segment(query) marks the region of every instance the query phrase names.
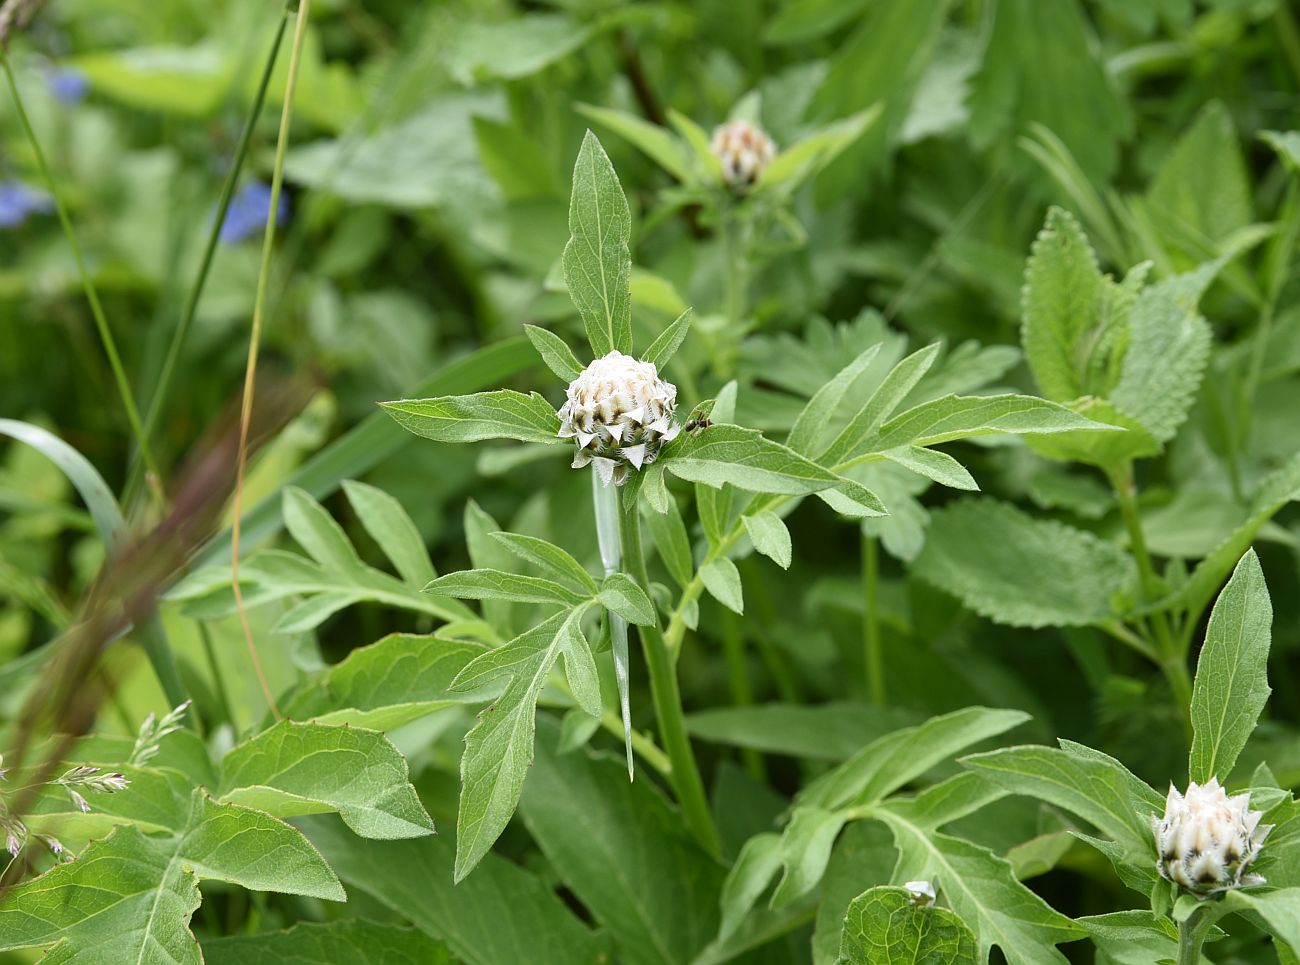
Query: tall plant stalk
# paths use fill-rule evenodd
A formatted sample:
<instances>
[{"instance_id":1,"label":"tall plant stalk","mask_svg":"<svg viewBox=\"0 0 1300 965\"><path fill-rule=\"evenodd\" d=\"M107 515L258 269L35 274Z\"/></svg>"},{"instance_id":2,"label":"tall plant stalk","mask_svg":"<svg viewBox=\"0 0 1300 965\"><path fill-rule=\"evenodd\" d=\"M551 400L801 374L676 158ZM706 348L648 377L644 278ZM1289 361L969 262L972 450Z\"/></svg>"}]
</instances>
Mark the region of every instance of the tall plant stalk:
<instances>
[{"instance_id":1,"label":"tall plant stalk","mask_svg":"<svg viewBox=\"0 0 1300 965\"><path fill-rule=\"evenodd\" d=\"M694 836L712 855L720 854L720 842L686 728L674 657L658 626L641 626L638 630L650 675L652 695L663 748L671 762L670 778L684 817ZM621 533L625 568L634 581L650 596L650 587L642 546L638 511L634 504L623 508L621 516Z\"/></svg>"},{"instance_id":2,"label":"tall plant stalk","mask_svg":"<svg viewBox=\"0 0 1300 965\"><path fill-rule=\"evenodd\" d=\"M291 11L286 7L281 13L253 102L246 117L229 171L226 177L205 245L202 260L184 309L175 327L144 419L143 432L146 441L152 441L161 414L167 403L177 363L191 327L212 266L221 231L248 152L254 130L261 113ZM137 479L133 470L132 484Z\"/></svg>"},{"instance_id":3,"label":"tall plant stalk","mask_svg":"<svg viewBox=\"0 0 1300 965\"><path fill-rule=\"evenodd\" d=\"M621 565L621 546L618 503L619 492L612 484L603 482L595 470L591 471L593 503L600 555L606 577L618 571ZM627 623L625 619L611 610L606 610L611 639L611 649L619 698L629 780L634 779L634 764L629 689L630 685Z\"/></svg>"},{"instance_id":4,"label":"tall plant stalk","mask_svg":"<svg viewBox=\"0 0 1300 965\"><path fill-rule=\"evenodd\" d=\"M7 54L0 53L0 65L3 69L21 125L32 149L37 166L53 200L59 220L73 254L82 287L84 291L120 397L146 469L156 475L157 469L149 447L146 433L113 335L85 260L58 184L54 178L29 117Z\"/></svg>"},{"instance_id":5,"label":"tall plant stalk","mask_svg":"<svg viewBox=\"0 0 1300 965\"><path fill-rule=\"evenodd\" d=\"M248 438L253 404L256 372L279 203L283 180L283 170L289 136L293 101L310 9L310 0L300 0L296 15L295 27L274 161L268 217L264 235L245 376L241 410L236 483L233 508L231 578L236 607L251 662L268 705L278 719L280 714L256 650L243 599L239 575L243 488L247 467Z\"/></svg>"}]
</instances>

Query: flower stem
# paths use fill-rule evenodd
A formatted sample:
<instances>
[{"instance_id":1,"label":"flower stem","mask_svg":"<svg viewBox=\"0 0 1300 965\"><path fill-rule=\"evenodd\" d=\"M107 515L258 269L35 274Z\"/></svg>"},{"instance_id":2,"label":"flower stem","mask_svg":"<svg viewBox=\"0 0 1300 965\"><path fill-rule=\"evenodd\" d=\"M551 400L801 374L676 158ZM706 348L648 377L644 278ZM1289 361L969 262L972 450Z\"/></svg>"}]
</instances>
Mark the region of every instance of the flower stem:
<instances>
[{"instance_id":1,"label":"flower stem","mask_svg":"<svg viewBox=\"0 0 1300 965\"><path fill-rule=\"evenodd\" d=\"M7 80L21 125L29 141L39 170L50 191L60 222L73 254L81 282L133 434L146 469L156 477L156 465L153 460L137 406L111 330L109 326L93 280L88 270L78 241L57 183L53 176L28 115L7 55L0 54L0 62Z\"/></svg>"},{"instance_id":2,"label":"flower stem","mask_svg":"<svg viewBox=\"0 0 1300 965\"><path fill-rule=\"evenodd\" d=\"M618 502L620 493L612 484L604 482L593 469L590 473L592 481L593 504L600 553L606 577L618 571L621 565L621 549ZM625 619L611 610L607 610L615 675L619 696L629 780L634 779L633 735L630 713L630 688L627 625Z\"/></svg>"},{"instance_id":3,"label":"flower stem","mask_svg":"<svg viewBox=\"0 0 1300 965\"><path fill-rule=\"evenodd\" d=\"M247 465L248 440L252 411L257 363L279 204L295 88L310 10L310 0L299 0L274 162L268 216L264 237L257 285L241 409L236 482L233 505L231 582L237 610L251 662L268 705L277 720L281 716L262 667L253 639L244 604L239 577L239 567L243 488Z\"/></svg>"},{"instance_id":4,"label":"flower stem","mask_svg":"<svg viewBox=\"0 0 1300 965\"><path fill-rule=\"evenodd\" d=\"M1201 949L1212 926L1225 913L1222 905L1216 902L1203 902L1178 924L1179 945L1177 965L1201 965Z\"/></svg>"},{"instance_id":5,"label":"flower stem","mask_svg":"<svg viewBox=\"0 0 1300 965\"><path fill-rule=\"evenodd\" d=\"M657 625L637 628L650 674L651 689L663 747L671 762L670 779L688 825L700 844L712 855L720 854L720 843L687 732L673 658ZM642 549L639 517L635 503L624 508L621 517L622 544L627 572L649 596L650 587Z\"/></svg>"},{"instance_id":6,"label":"flower stem","mask_svg":"<svg viewBox=\"0 0 1300 965\"><path fill-rule=\"evenodd\" d=\"M878 606L879 552L876 538L864 531L861 535L862 566L864 658L867 689L871 702L876 705L884 705L886 697L883 661L883 651Z\"/></svg>"},{"instance_id":7,"label":"flower stem","mask_svg":"<svg viewBox=\"0 0 1300 965\"><path fill-rule=\"evenodd\" d=\"M748 707L754 705L754 695L746 664L744 628L740 616L725 607L722 616L724 657L728 668L729 688L733 704L738 707ZM766 770L762 754L753 748L742 748L741 756L747 771L756 779L766 781Z\"/></svg>"}]
</instances>

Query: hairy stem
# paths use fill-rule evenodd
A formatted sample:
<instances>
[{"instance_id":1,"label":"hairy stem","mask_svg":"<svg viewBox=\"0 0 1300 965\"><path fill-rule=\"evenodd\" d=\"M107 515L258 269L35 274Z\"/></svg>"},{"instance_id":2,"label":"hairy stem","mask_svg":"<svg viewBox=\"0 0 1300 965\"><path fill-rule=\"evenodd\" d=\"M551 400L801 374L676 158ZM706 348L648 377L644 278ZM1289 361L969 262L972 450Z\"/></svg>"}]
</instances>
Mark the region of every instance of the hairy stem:
<instances>
[{"instance_id":1,"label":"hairy stem","mask_svg":"<svg viewBox=\"0 0 1300 965\"><path fill-rule=\"evenodd\" d=\"M156 477L157 473L137 406L114 339L92 278L88 270L65 204L29 118L7 55L0 55L0 62L6 77L20 122L29 142L40 173L50 192L63 230L73 253L81 284L84 291L120 397L146 469Z\"/></svg>"},{"instance_id":2,"label":"hairy stem","mask_svg":"<svg viewBox=\"0 0 1300 965\"><path fill-rule=\"evenodd\" d=\"M698 768L686 729L674 661L664 637L656 626L643 626L638 629L650 675L651 689L663 748L671 762L670 780L682 809L683 816L694 835L710 854L720 854L720 843ZM624 508L622 515L622 543L627 572L649 596L650 586L642 549L638 511L635 504Z\"/></svg>"},{"instance_id":3,"label":"hairy stem","mask_svg":"<svg viewBox=\"0 0 1300 965\"><path fill-rule=\"evenodd\" d=\"M280 195L282 189L284 161L287 150L294 95L310 9L310 0L299 0L274 162L268 218L264 234L241 409L237 471L233 511L231 580L238 614L251 662L268 705L277 719L281 717L254 643L244 604L239 578L240 546L243 486L247 467L248 438L254 397L255 378Z\"/></svg>"}]
</instances>

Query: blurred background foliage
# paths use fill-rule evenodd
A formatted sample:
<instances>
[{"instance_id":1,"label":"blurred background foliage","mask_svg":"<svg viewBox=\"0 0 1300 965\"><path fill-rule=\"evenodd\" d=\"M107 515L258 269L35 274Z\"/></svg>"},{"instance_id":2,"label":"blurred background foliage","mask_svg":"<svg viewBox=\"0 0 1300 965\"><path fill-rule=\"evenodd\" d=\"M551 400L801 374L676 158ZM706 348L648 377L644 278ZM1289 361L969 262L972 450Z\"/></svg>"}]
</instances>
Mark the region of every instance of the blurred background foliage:
<instances>
[{"instance_id":1,"label":"blurred background foliage","mask_svg":"<svg viewBox=\"0 0 1300 965\"><path fill-rule=\"evenodd\" d=\"M281 489L306 460L374 416L376 401L400 397L473 350L518 338L526 321L556 329L578 345L580 328L556 267L567 237L568 176L585 128L596 127L629 195L634 219L634 317L640 345L689 305L700 320L670 373L690 405L738 378L737 422L780 433L800 404L862 348L883 338L891 356L943 339L948 390L1033 384L1016 348L1025 257L1051 203L1075 211L1112 274L1149 259L1159 277L1231 250L1246 250L1202 304L1217 343L1194 415L1162 458L1142 464L1143 512L1153 552L1176 567L1205 555L1241 522L1256 482L1300 448L1300 305L1291 246L1269 244L1300 161L1300 31L1288 0L701 0L694 2L318 0L304 52L264 344L265 379L296 386L294 411L254 465L248 493L277 511ZM149 407L281 9L270 0L50 0L10 48L12 66L74 222L142 409ZM1178 768L1178 722L1150 670L1090 629L1007 629L985 621L909 573L933 509L949 498L914 475L881 470L870 482L895 514L882 526L880 601L892 724L975 703L1028 709L1034 739L1069 736L1113 752L1158 785ZM736 746L770 751L773 787L793 787L810 749L883 723L863 702L859 533L819 506L801 510L791 570L744 559L756 700L827 705L815 722L756 723L733 704L719 650L731 619L706 603L698 645L684 651L682 680L696 733L725 759ZM131 472L132 440L63 235L10 99L0 97L0 414L48 426L83 452L119 492ZM879 103L880 119L792 199L793 223L756 246L744 330L727 330L720 240L670 175L580 105L616 109L662 125L676 111L708 129L734 115L759 120L780 146ZM466 499L518 532L542 534L592 559L591 520L570 508L588 484L551 453L437 445L408 437L346 449L353 461L322 469L315 490L372 561L381 560L336 485L352 475L386 489L408 509L442 571L466 565ZM285 63L282 56L154 444L164 489L216 426L229 425L241 384ZM65 626L102 553L87 514L60 473L24 446L0 449L0 659L18 656ZM1300 780L1298 518L1283 514L1260 533L1275 610L1273 717L1247 751L1244 771L1266 756L1284 784ZM1022 445L964 445L961 457L987 492L1110 537L1123 529L1101 476L1042 460ZM259 642L276 688L390 631L425 627L419 616L362 604L305 633L269 634L288 602L255 610ZM237 729L264 711L232 620L211 622L218 662L204 661L201 626L169 607L167 625L200 703L225 689ZM468 716L436 719L400 743L419 760L441 764L420 777L436 817L454 812L455 759ZM733 847L781 806L736 768L721 768L716 804L739 807L727 831ZM122 721L161 701L145 667L122 666ZM497 363L514 385L556 390L525 347ZM1017 843L1029 836L1000 806L971 835ZM1263 367L1248 379L1256 338Z\"/></svg>"}]
</instances>

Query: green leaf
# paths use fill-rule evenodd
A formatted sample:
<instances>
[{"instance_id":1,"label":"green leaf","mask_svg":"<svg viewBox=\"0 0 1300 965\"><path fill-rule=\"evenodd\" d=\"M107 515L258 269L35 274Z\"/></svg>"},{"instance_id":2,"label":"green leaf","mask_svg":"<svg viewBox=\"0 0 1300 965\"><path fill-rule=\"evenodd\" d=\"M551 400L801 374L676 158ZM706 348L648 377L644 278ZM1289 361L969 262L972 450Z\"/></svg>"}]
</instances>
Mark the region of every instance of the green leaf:
<instances>
[{"instance_id":1,"label":"green leaf","mask_svg":"<svg viewBox=\"0 0 1300 965\"><path fill-rule=\"evenodd\" d=\"M765 510L754 514L741 516L743 523L752 543L757 551L770 558L784 569L788 569L792 561L792 543L789 531L781 517L772 511Z\"/></svg>"},{"instance_id":2,"label":"green leaf","mask_svg":"<svg viewBox=\"0 0 1300 965\"><path fill-rule=\"evenodd\" d=\"M1300 887L1292 887L1264 893L1258 893L1235 890L1229 891L1222 900L1237 911L1251 911L1263 918L1267 925L1269 932L1294 949L1300 949Z\"/></svg>"},{"instance_id":3,"label":"green leaf","mask_svg":"<svg viewBox=\"0 0 1300 965\"><path fill-rule=\"evenodd\" d=\"M568 345L560 337L549 330L535 325L525 324L524 329L528 338L548 368L558 377L566 383L571 382L581 374L583 368Z\"/></svg>"},{"instance_id":4,"label":"green leaf","mask_svg":"<svg viewBox=\"0 0 1300 965\"><path fill-rule=\"evenodd\" d=\"M403 427L419 436L442 442L470 442L502 438L528 442L559 443L560 422L555 410L538 392L527 395L511 390L498 390L468 395L381 403L386 412Z\"/></svg>"},{"instance_id":5,"label":"green leaf","mask_svg":"<svg viewBox=\"0 0 1300 965\"><path fill-rule=\"evenodd\" d=\"M565 57L584 43L591 34L590 28L561 13L527 13L516 18L497 22L463 21L453 43L446 46L447 68L458 82L467 86L497 78L513 80L530 76Z\"/></svg>"},{"instance_id":6,"label":"green leaf","mask_svg":"<svg viewBox=\"0 0 1300 965\"><path fill-rule=\"evenodd\" d=\"M1044 4L1034 0L1001 0L993 11L979 70L971 80L968 133L976 147L982 150L997 142L1007 145L1034 122L1049 126L1059 136L1089 178L1101 182L1115 169L1121 141L1128 137L1132 123L1127 105L1105 65L1088 17L1078 0L1065 0Z\"/></svg>"},{"instance_id":7,"label":"green leaf","mask_svg":"<svg viewBox=\"0 0 1300 965\"><path fill-rule=\"evenodd\" d=\"M0 419L0 433L34 448L56 465L74 486L90 513L102 542L107 549L113 549L126 534L126 523L110 488L92 464L73 447L41 427L17 420Z\"/></svg>"},{"instance_id":8,"label":"green leaf","mask_svg":"<svg viewBox=\"0 0 1300 965\"><path fill-rule=\"evenodd\" d=\"M671 965L689 961L716 933L723 868L688 835L677 811L666 802L652 781L629 782L622 759L585 751L557 754L559 727L545 717L539 723L537 759L520 807L525 822L557 875L613 938L617 952L607 960L639 965Z\"/></svg>"},{"instance_id":9,"label":"green leaf","mask_svg":"<svg viewBox=\"0 0 1300 965\"><path fill-rule=\"evenodd\" d=\"M483 654L465 667L453 685L466 691L505 678L509 681L497 700L486 708L467 735L461 763L461 789L457 828L458 835L455 880L462 881L489 850L514 813L534 751L533 744L537 700L559 654L574 643L565 631L568 620L580 619L582 607L557 614L499 648Z\"/></svg>"},{"instance_id":10,"label":"green leaf","mask_svg":"<svg viewBox=\"0 0 1300 965\"><path fill-rule=\"evenodd\" d=\"M1134 304L1129 318L1128 341L1120 376L1109 397L1118 408L1139 421L1159 442L1169 442L1185 419L1199 389L1212 342L1210 324L1196 311L1197 302L1224 263L1220 260L1206 264L1189 273L1168 278L1142 291Z\"/></svg>"},{"instance_id":11,"label":"green leaf","mask_svg":"<svg viewBox=\"0 0 1300 965\"><path fill-rule=\"evenodd\" d=\"M656 622L654 605L642 589L628 575L621 573L613 573L606 577L602 584L598 598L602 605L623 617L630 623L640 626L653 626Z\"/></svg>"},{"instance_id":12,"label":"green leaf","mask_svg":"<svg viewBox=\"0 0 1300 965\"><path fill-rule=\"evenodd\" d=\"M860 448L864 441L872 437L883 422L888 419L934 363L942 346L937 342L915 352L898 362L885 377L862 408L845 427L822 455L822 462L834 465L845 461Z\"/></svg>"},{"instance_id":13,"label":"green leaf","mask_svg":"<svg viewBox=\"0 0 1300 965\"><path fill-rule=\"evenodd\" d=\"M388 557L397 571L408 584L420 588L437 576L423 540L416 526L399 502L387 493L375 487L346 479L342 484L350 504L356 512L363 526Z\"/></svg>"},{"instance_id":14,"label":"green leaf","mask_svg":"<svg viewBox=\"0 0 1300 965\"><path fill-rule=\"evenodd\" d=\"M963 965L977 961L975 936L958 916L945 908L924 906L917 903L905 888L878 886L860 895L850 904L845 921L837 965Z\"/></svg>"},{"instance_id":15,"label":"green leaf","mask_svg":"<svg viewBox=\"0 0 1300 965\"><path fill-rule=\"evenodd\" d=\"M848 818L842 811L829 811L821 808L800 806L795 808L790 821L781 836L781 862L784 872L772 899L772 908L780 908L796 901L814 889L825 872L835 840Z\"/></svg>"},{"instance_id":16,"label":"green leaf","mask_svg":"<svg viewBox=\"0 0 1300 965\"><path fill-rule=\"evenodd\" d=\"M735 563L726 557L720 557L701 566L699 574L706 590L717 600L729 609L739 614L743 614L743 594L741 578Z\"/></svg>"},{"instance_id":17,"label":"green leaf","mask_svg":"<svg viewBox=\"0 0 1300 965\"><path fill-rule=\"evenodd\" d=\"M1160 452L1161 445L1141 422L1116 408L1112 403L1100 398L1086 397L1070 404L1070 408L1095 422L1118 427L1124 431L1101 432L1093 431L1068 431L1047 435L1030 436L1026 441L1031 449L1048 458L1071 462L1081 462L1105 468L1118 466L1129 460L1156 455Z\"/></svg>"},{"instance_id":18,"label":"green leaf","mask_svg":"<svg viewBox=\"0 0 1300 965\"><path fill-rule=\"evenodd\" d=\"M1005 732L1029 719L1023 712L970 707L931 719L918 726L899 730L873 741L840 766L807 784L795 800L801 805L831 809L876 802L973 744Z\"/></svg>"},{"instance_id":19,"label":"green leaf","mask_svg":"<svg viewBox=\"0 0 1300 965\"><path fill-rule=\"evenodd\" d=\"M384 412L374 412L360 423L315 453L287 478L285 484L299 487L316 499L322 499L334 492L341 480L360 477L414 441ZM516 336L481 348L444 366L411 390L412 396L437 396L471 392L504 382L535 364L536 355L522 336ZM282 524L280 492L276 492L264 498L244 515L243 528L244 541L251 545L265 541L277 532ZM197 566L228 559L231 539L228 527L207 542L195 560Z\"/></svg>"},{"instance_id":20,"label":"green leaf","mask_svg":"<svg viewBox=\"0 0 1300 965\"><path fill-rule=\"evenodd\" d=\"M1049 210L1046 223L1034 241L1026 266L1022 302L1021 338L1026 359L1042 394L1049 399L1065 402L1086 394L1085 381L1081 374L1100 342L1093 333L1101 321L1097 316L1102 303L1103 281L1096 257L1080 224L1069 212L1055 206Z\"/></svg>"},{"instance_id":21,"label":"green leaf","mask_svg":"<svg viewBox=\"0 0 1300 965\"><path fill-rule=\"evenodd\" d=\"M880 119L882 105L877 103L853 115L832 123L806 136L778 153L760 173L757 183L758 188L778 188L785 193L793 192L810 177L822 170L862 137L873 124Z\"/></svg>"},{"instance_id":22,"label":"green leaf","mask_svg":"<svg viewBox=\"0 0 1300 965\"><path fill-rule=\"evenodd\" d=\"M574 106L578 112L602 125L631 143L677 179L685 183L692 182L692 168L689 155L681 142L667 129L624 111L579 103Z\"/></svg>"},{"instance_id":23,"label":"green leaf","mask_svg":"<svg viewBox=\"0 0 1300 965\"><path fill-rule=\"evenodd\" d=\"M914 722L915 715L903 709L876 707L860 703L832 702L812 706L778 703L710 708L687 715L687 726L692 736L709 742L818 761L842 761L854 755L866 743Z\"/></svg>"},{"instance_id":24,"label":"green leaf","mask_svg":"<svg viewBox=\"0 0 1300 965\"><path fill-rule=\"evenodd\" d=\"M882 343L876 342L860 352L855 359L819 388L800 412L787 438L787 445L796 452L814 458L820 457L825 448L822 442L828 431L828 426L848 391L878 355Z\"/></svg>"},{"instance_id":25,"label":"green leaf","mask_svg":"<svg viewBox=\"0 0 1300 965\"><path fill-rule=\"evenodd\" d=\"M1226 540L1197 565L1184 587L1167 602L1171 606L1182 606L1189 612L1198 616L1246 551L1262 526L1271 519L1285 505L1300 498L1300 453L1264 480L1252 502L1250 515Z\"/></svg>"},{"instance_id":26,"label":"green leaf","mask_svg":"<svg viewBox=\"0 0 1300 965\"><path fill-rule=\"evenodd\" d=\"M1205 642L1199 655L1191 705L1193 737L1189 761L1189 779L1200 784L1216 776L1225 783L1253 730L1271 692L1267 678L1268 655L1271 641L1272 605L1256 553L1252 549L1243 556L1213 608L1206 631Z\"/></svg>"},{"instance_id":27,"label":"green leaf","mask_svg":"<svg viewBox=\"0 0 1300 965\"><path fill-rule=\"evenodd\" d=\"M643 517L659 555L672 578L683 588L691 581L694 573L694 561L689 538L676 501L669 498L666 513L652 512Z\"/></svg>"},{"instance_id":28,"label":"green leaf","mask_svg":"<svg viewBox=\"0 0 1300 965\"><path fill-rule=\"evenodd\" d=\"M1102 622L1112 617L1111 597L1128 583L1130 567L1126 556L1118 547L1082 530L1054 521L1036 519L1007 504L983 498L962 500L933 512L925 546L913 565L914 574L960 599L968 608L999 623L1014 626L1080 626ZM1026 585L1025 574L1033 574L1033 581Z\"/></svg>"},{"instance_id":29,"label":"green leaf","mask_svg":"<svg viewBox=\"0 0 1300 965\"><path fill-rule=\"evenodd\" d=\"M569 215L570 240L564 250L562 262L566 287L583 320L594 356L600 357L616 350L629 355L632 350L629 249L631 222L627 201L612 165L595 135L587 131L575 165Z\"/></svg>"},{"instance_id":30,"label":"green leaf","mask_svg":"<svg viewBox=\"0 0 1300 965\"><path fill-rule=\"evenodd\" d=\"M267 730L233 748L222 760L219 800L254 807L281 818L336 810L350 828L361 837L388 839L420 837L434 832L434 826L410 783L406 760L382 733L358 728L282 720Z\"/></svg>"},{"instance_id":31,"label":"green leaf","mask_svg":"<svg viewBox=\"0 0 1300 965\"><path fill-rule=\"evenodd\" d=\"M660 457L667 470L680 478L718 488L729 483L741 489L753 492L802 495L837 485L840 481L833 473L780 444L765 438L757 431L729 425L715 425L697 433L681 436Z\"/></svg>"},{"instance_id":32,"label":"green leaf","mask_svg":"<svg viewBox=\"0 0 1300 965\"><path fill-rule=\"evenodd\" d=\"M355 917L328 922L300 922L284 931L210 938L202 943L204 965L373 965L453 965L446 945L413 928L372 922Z\"/></svg>"},{"instance_id":33,"label":"green leaf","mask_svg":"<svg viewBox=\"0 0 1300 965\"><path fill-rule=\"evenodd\" d=\"M498 542L516 556L541 568L554 578L567 581L590 594L597 593L597 583L583 566L570 554L560 547L547 541L534 537L501 531L491 532L489 538Z\"/></svg>"},{"instance_id":34,"label":"green leaf","mask_svg":"<svg viewBox=\"0 0 1300 965\"><path fill-rule=\"evenodd\" d=\"M475 875L453 885L453 869L457 845L453 830L444 826L436 836L400 842L357 840L335 818L303 818L304 829L349 886L369 893L386 908L448 944L455 958L472 965L595 965L608 960L608 942L597 937L567 906L551 885L512 861L489 854L482 859Z\"/></svg>"},{"instance_id":35,"label":"green leaf","mask_svg":"<svg viewBox=\"0 0 1300 965\"><path fill-rule=\"evenodd\" d=\"M202 960L198 944L187 923L200 902L199 880L220 880L253 890L280 892L343 902L347 897L330 867L296 829L260 811L212 801L202 789L194 789L185 826L170 834L147 836L132 825L119 826L105 839L92 843L79 858L15 886L0 899L0 951L59 944L46 962L94 961L99 965L198 965Z\"/></svg>"},{"instance_id":36,"label":"green leaf","mask_svg":"<svg viewBox=\"0 0 1300 965\"><path fill-rule=\"evenodd\" d=\"M894 880L935 880L947 905L975 930L979 945L978 961L986 961L991 947L999 946L1010 965L1063 965L1067 959L1053 946L1080 937L1081 930L1013 877L1009 863L989 850L959 838L927 830L890 811L881 811L878 816L891 830L900 856L893 875Z\"/></svg>"},{"instance_id":37,"label":"green leaf","mask_svg":"<svg viewBox=\"0 0 1300 965\"><path fill-rule=\"evenodd\" d=\"M643 360L651 363L661 372L678 350L689 332L693 319L693 310L688 308L659 335L643 355Z\"/></svg>"},{"instance_id":38,"label":"green leaf","mask_svg":"<svg viewBox=\"0 0 1300 965\"><path fill-rule=\"evenodd\" d=\"M920 404L885 423L876 434L854 450L853 457L866 452L884 452L903 446L926 447L953 440L995 434L1029 434L1069 432L1078 430L1115 431L1113 427L1095 422L1061 405L1034 397L1007 394L990 396L946 396Z\"/></svg>"},{"instance_id":39,"label":"green leaf","mask_svg":"<svg viewBox=\"0 0 1300 965\"><path fill-rule=\"evenodd\" d=\"M824 36L855 18L867 4L867 0L792 0L780 7L766 25L763 36L764 42L771 45L784 45L801 43Z\"/></svg>"},{"instance_id":40,"label":"green leaf","mask_svg":"<svg viewBox=\"0 0 1300 965\"><path fill-rule=\"evenodd\" d=\"M440 709L459 705L473 699L450 689L451 680L476 656L484 652L480 644L431 636L393 633L370 645L352 650L345 659L293 693L281 706L286 717L297 720L310 719L320 723L343 724L388 731Z\"/></svg>"},{"instance_id":41,"label":"green leaf","mask_svg":"<svg viewBox=\"0 0 1300 965\"><path fill-rule=\"evenodd\" d=\"M742 847L724 883L720 901L722 918L718 937L724 940L736 932L782 866L782 836L771 832L763 832L748 839Z\"/></svg>"},{"instance_id":42,"label":"green leaf","mask_svg":"<svg viewBox=\"0 0 1300 965\"><path fill-rule=\"evenodd\" d=\"M1172 919L1163 915L1158 916L1149 911L1133 910L1080 918L1075 922L1085 930L1095 946L1117 965L1149 965L1153 962L1174 961L1177 956L1179 943L1177 928Z\"/></svg>"},{"instance_id":43,"label":"green leaf","mask_svg":"<svg viewBox=\"0 0 1300 965\"><path fill-rule=\"evenodd\" d=\"M361 570L362 564L351 542L338 524L321 505L303 491L294 487L287 487L284 491L283 514L289 533L308 555L330 573L351 574Z\"/></svg>"},{"instance_id":44,"label":"green leaf","mask_svg":"<svg viewBox=\"0 0 1300 965\"><path fill-rule=\"evenodd\" d=\"M966 468L953 457L943 452L915 446L905 446L882 453L885 458L915 473L947 487L967 491L979 491L979 486Z\"/></svg>"},{"instance_id":45,"label":"green leaf","mask_svg":"<svg viewBox=\"0 0 1300 965\"><path fill-rule=\"evenodd\" d=\"M1181 136L1157 172L1146 197L1149 208L1166 238L1186 238L1193 241L1198 254L1219 253L1214 249L1253 220L1251 189L1231 115L1220 101L1211 101L1203 109L1190 129Z\"/></svg>"},{"instance_id":46,"label":"green leaf","mask_svg":"<svg viewBox=\"0 0 1300 965\"><path fill-rule=\"evenodd\" d=\"M425 587L426 592L462 599L489 600L575 605L583 601L586 597L563 585L543 578L510 573L493 569L473 569L446 574L434 580Z\"/></svg>"},{"instance_id":47,"label":"green leaf","mask_svg":"<svg viewBox=\"0 0 1300 965\"><path fill-rule=\"evenodd\" d=\"M1164 798L1117 761L1104 754L1064 740L1060 749L1037 746L1010 747L964 758L962 763L1011 793L1027 795L1074 813L1119 845L1118 860L1142 873L1137 875L1117 866L1127 881L1142 890L1142 885L1154 878L1153 842L1150 821L1153 814L1163 814Z\"/></svg>"},{"instance_id":48,"label":"green leaf","mask_svg":"<svg viewBox=\"0 0 1300 965\"><path fill-rule=\"evenodd\" d=\"M564 622L557 636L557 643L564 656L566 678L575 699L581 709L592 718L599 718L604 710L599 677L591 647L581 627L581 623L585 608L575 608Z\"/></svg>"},{"instance_id":49,"label":"green leaf","mask_svg":"<svg viewBox=\"0 0 1300 965\"><path fill-rule=\"evenodd\" d=\"M970 771L957 774L909 798L892 798L877 805L927 830L933 830L973 813L987 805L1006 796L1008 792L985 779L982 775Z\"/></svg>"}]
</instances>

